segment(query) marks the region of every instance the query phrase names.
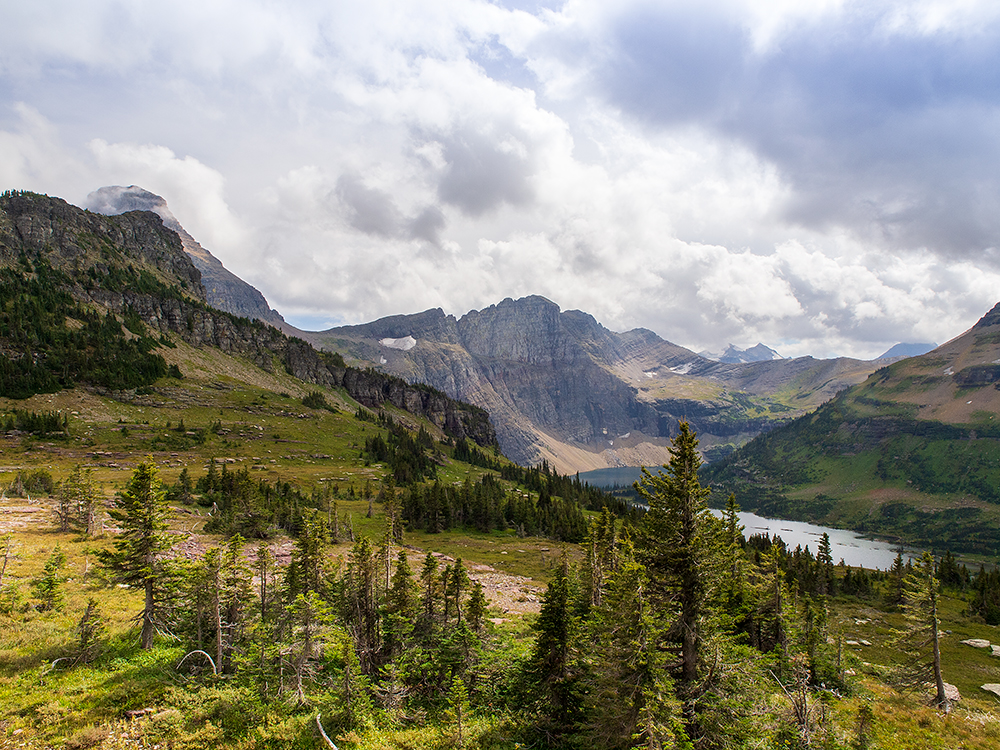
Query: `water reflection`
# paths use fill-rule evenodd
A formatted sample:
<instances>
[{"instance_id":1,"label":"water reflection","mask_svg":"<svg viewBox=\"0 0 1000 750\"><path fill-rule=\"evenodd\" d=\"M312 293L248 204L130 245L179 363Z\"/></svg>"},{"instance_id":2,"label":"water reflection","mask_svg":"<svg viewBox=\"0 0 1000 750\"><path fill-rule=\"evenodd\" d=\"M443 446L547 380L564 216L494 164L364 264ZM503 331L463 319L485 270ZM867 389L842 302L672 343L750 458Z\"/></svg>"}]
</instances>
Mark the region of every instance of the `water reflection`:
<instances>
[{"instance_id":1,"label":"water reflection","mask_svg":"<svg viewBox=\"0 0 1000 750\"><path fill-rule=\"evenodd\" d=\"M824 532L829 535L834 563L839 563L842 559L847 565L872 569L889 570L896 556L898 545L878 540L867 539L854 532L802 522L765 518L749 512L739 512L740 523L744 526L744 535L765 534L781 537L790 552L797 546L808 547L811 553L815 555ZM904 558L917 558L920 551L910 548L903 548ZM721 515L721 511L713 509L712 514Z\"/></svg>"}]
</instances>

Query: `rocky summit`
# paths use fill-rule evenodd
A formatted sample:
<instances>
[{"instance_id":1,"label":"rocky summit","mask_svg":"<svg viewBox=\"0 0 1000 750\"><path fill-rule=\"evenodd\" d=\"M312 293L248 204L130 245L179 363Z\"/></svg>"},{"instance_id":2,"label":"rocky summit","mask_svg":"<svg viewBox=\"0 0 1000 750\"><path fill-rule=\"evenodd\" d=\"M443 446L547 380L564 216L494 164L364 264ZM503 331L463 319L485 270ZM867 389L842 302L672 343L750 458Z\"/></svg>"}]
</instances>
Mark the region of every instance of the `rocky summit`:
<instances>
[{"instance_id":1,"label":"rocky summit","mask_svg":"<svg viewBox=\"0 0 1000 750\"><path fill-rule=\"evenodd\" d=\"M157 214L162 220L164 225L178 234L183 248L201 274L208 304L216 308L239 316L262 321L280 328L284 327L285 322L282 316L270 307L261 292L226 269L221 262L199 243L178 221L163 198L138 186L105 186L89 194L85 206L94 212L106 215L117 215L134 211L148 211Z\"/></svg>"},{"instance_id":2,"label":"rocky summit","mask_svg":"<svg viewBox=\"0 0 1000 750\"><path fill-rule=\"evenodd\" d=\"M576 310L563 311L553 302L537 295L516 300L510 299L457 318L438 309L385 318L366 324L300 334L316 346L342 353L348 360L378 368L413 382L424 382L489 411L504 453L524 465L546 460L563 473L618 466L659 465L668 460L667 446L681 419L691 422L709 458L724 455L757 434L818 406L843 388L863 380L876 365L853 359L816 360L810 357L743 363L714 362L642 328L620 333L605 328L589 314Z\"/></svg>"}]
</instances>

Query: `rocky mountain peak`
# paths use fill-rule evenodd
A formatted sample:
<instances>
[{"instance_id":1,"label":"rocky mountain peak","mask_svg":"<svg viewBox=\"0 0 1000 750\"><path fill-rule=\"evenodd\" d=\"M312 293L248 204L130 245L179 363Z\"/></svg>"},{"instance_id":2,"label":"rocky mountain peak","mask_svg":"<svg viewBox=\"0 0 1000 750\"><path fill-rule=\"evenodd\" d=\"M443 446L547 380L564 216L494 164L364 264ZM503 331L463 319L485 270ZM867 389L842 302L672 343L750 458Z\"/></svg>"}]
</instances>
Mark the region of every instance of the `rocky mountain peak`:
<instances>
[{"instance_id":1,"label":"rocky mountain peak","mask_svg":"<svg viewBox=\"0 0 1000 750\"><path fill-rule=\"evenodd\" d=\"M117 186L106 186L88 194L85 207L94 212L106 215L117 215L137 210L153 212L161 218L163 225L177 233L184 250L201 273L208 303L214 307L242 317L261 320L277 327L285 327L285 322L281 315L270 308L260 291L248 284L225 268L222 263L190 235L171 212L165 199L139 186L132 185L127 187Z\"/></svg>"}]
</instances>

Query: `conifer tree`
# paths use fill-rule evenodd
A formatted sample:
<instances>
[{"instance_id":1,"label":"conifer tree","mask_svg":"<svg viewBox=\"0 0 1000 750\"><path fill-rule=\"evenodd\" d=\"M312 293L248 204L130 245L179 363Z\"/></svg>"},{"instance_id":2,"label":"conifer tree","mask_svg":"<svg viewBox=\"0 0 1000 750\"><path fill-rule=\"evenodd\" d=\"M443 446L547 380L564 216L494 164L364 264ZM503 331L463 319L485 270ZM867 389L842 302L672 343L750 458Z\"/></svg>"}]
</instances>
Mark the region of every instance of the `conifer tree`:
<instances>
[{"instance_id":1,"label":"conifer tree","mask_svg":"<svg viewBox=\"0 0 1000 750\"><path fill-rule=\"evenodd\" d=\"M166 514L165 493L154 462L149 458L139 463L125 489L117 495L113 508L108 514L120 525L121 531L114 541L114 549L99 551L99 559L117 581L142 588L144 592L144 606L139 618L142 624L141 641L143 649L152 649L154 633L161 623L160 608L167 573L162 554L171 545L163 532L166 528Z\"/></svg>"},{"instance_id":2,"label":"conifer tree","mask_svg":"<svg viewBox=\"0 0 1000 750\"><path fill-rule=\"evenodd\" d=\"M432 553L428 552L424 559L421 572L422 598L422 610L420 622L420 630L423 637L429 637L435 629L436 613L436 603L439 590L437 573L438 563Z\"/></svg>"},{"instance_id":3,"label":"conifer tree","mask_svg":"<svg viewBox=\"0 0 1000 750\"><path fill-rule=\"evenodd\" d=\"M564 555L555 577L548 584L537 621L533 627L537 634L528 669L539 697L539 707L543 721L542 728L546 733L558 735L570 730L577 717L576 684L577 673L574 667L573 646L577 628L577 623L573 613L573 601L569 568L567 559Z\"/></svg>"},{"instance_id":4,"label":"conifer tree","mask_svg":"<svg viewBox=\"0 0 1000 750\"><path fill-rule=\"evenodd\" d=\"M57 511L61 531L66 532L72 527L82 527L87 534L92 534L94 530L94 525L97 496L92 480L90 469L84 469L77 464L73 469L68 477L59 486L57 497L58 502Z\"/></svg>"},{"instance_id":5,"label":"conifer tree","mask_svg":"<svg viewBox=\"0 0 1000 750\"><path fill-rule=\"evenodd\" d=\"M42 574L34 579L33 584L35 595L39 599L38 611L44 612L60 608L63 598L61 589L62 579L60 572L65 563L66 558L60 547L56 545L49 557L45 562Z\"/></svg>"},{"instance_id":6,"label":"conifer tree","mask_svg":"<svg viewBox=\"0 0 1000 750\"><path fill-rule=\"evenodd\" d=\"M378 577L378 560L370 542L367 537L360 537L351 549L345 583L345 593L347 600L349 629L356 643L356 647L361 663L362 670L366 675L371 674L375 667L376 655L380 648L379 615L379 606L377 586Z\"/></svg>"},{"instance_id":7,"label":"conifer tree","mask_svg":"<svg viewBox=\"0 0 1000 750\"><path fill-rule=\"evenodd\" d=\"M928 682L935 690L934 702L940 709L947 710L949 705L943 682L939 641L939 629L938 608L939 584L934 573L935 567L933 558L929 552L924 553L904 582L903 610L906 624L895 633L895 645L908 657L898 672L901 685L917 690Z\"/></svg>"},{"instance_id":8,"label":"conifer tree","mask_svg":"<svg viewBox=\"0 0 1000 750\"><path fill-rule=\"evenodd\" d=\"M647 599L647 581L644 567L635 561L629 545L624 545L620 567L609 575L602 603L593 610L587 633L588 652L586 660L589 668L586 679L586 735L591 746L615 750L635 747L668 748L681 743L685 736L679 720L679 705L664 663L665 654L659 649L660 633Z\"/></svg>"},{"instance_id":9,"label":"conifer tree","mask_svg":"<svg viewBox=\"0 0 1000 750\"><path fill-rule=\"evenodd\" d=\"M487 599L482 585L480 581L476 580L473 583L472 593L469 600L467 610L467 620L470 628L478 635L482 632L485 622L488 606Z\"/></svg>"},{"instance_id":10,"label":"conifer tree","mask_svg":"<svg viewBox=\"0 0 1000 750\"><path fill-rule=\"evenodd\" d=\"M402 650L409 638L414 626L419 606L419 591L408 563L405 551L399 550L390 588L387 594L383 615L384 621L384 632L383 647L389 659L395 658Z\"/></svg>"},{"instance_id":11,"label":"conifer tree","mask_svg":"<svg viewBox=\"0 0 1000 750\"><path fill-rule=\"evenodd\" d=\"M697 477L701 459L697 451L698 442L687 422L680 422L679 432L670 449L671 457L663 472L654 475L643 468L643 478L634 486L649 506L637 543L637 557L647 568L650 581L650 595L656 606L672 613L673 621L670 625L668 636L680 644L681 659L675 677L683 697L688 697L699 675L702 617L705 608L707 583L706 578L710 548L705 532L709 522L706 500L709 490L701 487Z\"/></svg>"}]
</instances>

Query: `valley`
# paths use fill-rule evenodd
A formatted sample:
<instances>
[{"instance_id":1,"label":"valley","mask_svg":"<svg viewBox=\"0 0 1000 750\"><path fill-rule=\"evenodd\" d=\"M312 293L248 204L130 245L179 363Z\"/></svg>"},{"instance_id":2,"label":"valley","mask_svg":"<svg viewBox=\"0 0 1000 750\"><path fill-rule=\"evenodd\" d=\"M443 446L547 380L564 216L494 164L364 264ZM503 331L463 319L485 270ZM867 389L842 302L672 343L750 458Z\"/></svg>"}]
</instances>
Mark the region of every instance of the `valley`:
<instances>
[{"instance_id":1,"label":"valley","mask_svg":"<svg viewBox=\"0 0 1000 750\"><path fill-rule=\"evenodd\" d=\"M946 477L966 499L992 479L988 460L958 472L972 455L992 456L991 398L992 314L943 360L903 360L864 377L868 362L802 360L731 363L706 361L643 330L615 335L587 316L539 298L514 299L456 321L436 311L336 334L321 353L299 338L212 306L180 239L146 211L101 218L42 195L9 193L0 198L0 271L9 290L0 309L3 390L0 399L0 739L23 748L329 748L320 730L341 748L691 747L993 748L1000 737L1000 713L989 685L1000 684L1000 662L990 649L1000 618L1000 575L964 567L948 553L879 571L838 564L822 536L806 549L742 524L737 508L837 509L836 481L875 482L858 467L879 467L872 450L892 451L880 470L885 507L919 492L920 513ZM559 470L568 446L593 457L601 441L625 444L597 463L650 454L670 463L668 475L645 484L648 514ZM441 366L456 383L478 383L509 422L409 376ZM724 454L707 469L739 478L734 504L712 516L698 470L702 450ZM927 632L936 634L949 693L944 699L920 679L907 688L903 650L928 667ZM511 409L559 426L559 441L544 445ZM865 380L803 418L790 418L850 380ZM540 457L536 463L510 460L501 448L509 440ZM972 539L948 517L933 539ZM933 622L917 593L929 580L936 602ZM825 482L830 498L806 499L811 482ZM738 448L737 443L776 422L784 424ZM378 355L382 371L360 367ZM130 544L149 544L137 559Z\"/></svg>"}]
</instances>

